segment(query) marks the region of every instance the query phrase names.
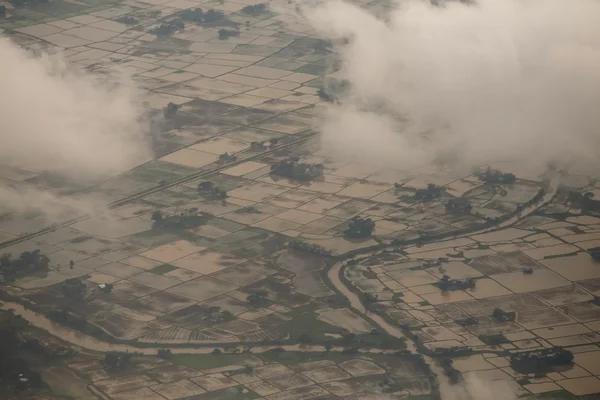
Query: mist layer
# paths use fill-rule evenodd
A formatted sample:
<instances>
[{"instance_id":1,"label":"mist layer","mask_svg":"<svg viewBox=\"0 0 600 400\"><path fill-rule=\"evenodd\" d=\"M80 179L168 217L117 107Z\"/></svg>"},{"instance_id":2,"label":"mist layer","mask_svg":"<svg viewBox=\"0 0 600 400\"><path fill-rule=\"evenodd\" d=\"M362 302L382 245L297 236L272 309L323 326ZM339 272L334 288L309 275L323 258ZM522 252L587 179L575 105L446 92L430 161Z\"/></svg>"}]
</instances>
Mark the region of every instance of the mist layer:
<instances>
[{"instance_id":1,"label":"mist layer","mask_svg":"<svg viewBox=\"0 0 600 400\"><path fill-rule=\"evenodd\" d=\"M397 3L382 19L367 10L346 2L330 1L317 6L304 6L301 10L321 36L346 43L337 47L342 67L334 76L349 81L350 89L340 105L329 107L323 131L325 143L340 154L406 167L438 160L454 160L469 165L510 160L545 162L557 160L597 166L600 135L600 27L596 20L600 12L600 1L582 0L575 4L565 0L480 0L473 4L450 1L435 7L428 2L408 0Z\"/></svg>"}]
</instances>

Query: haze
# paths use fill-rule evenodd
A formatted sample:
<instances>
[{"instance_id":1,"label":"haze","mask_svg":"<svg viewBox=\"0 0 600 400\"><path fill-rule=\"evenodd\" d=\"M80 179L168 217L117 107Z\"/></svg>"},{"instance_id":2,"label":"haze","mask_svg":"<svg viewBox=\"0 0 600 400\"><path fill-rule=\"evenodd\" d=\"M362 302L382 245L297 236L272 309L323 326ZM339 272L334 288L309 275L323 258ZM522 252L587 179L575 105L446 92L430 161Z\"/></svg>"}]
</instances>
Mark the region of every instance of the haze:
<instances>
[{"instance_id":1,"label":"haze","mask_svg":"<svg viewBox=\"0 0 600 400\"><path fill-rule=\"evenodd\" d=\"M333 76L349 81L351 89L340 105L329 107L323 131L325 144L340 155L365 158L370 161L401 167L411 167L433 161L456 161L469 166L507 160L545 162L551 161L574 162L580 165L596 166L600 140L600 25L596 22L600 11L600 1L582 0L575 4L565 0L482 0L474 4L447 2L440 8L423 1L404 1L396 4L381 20L368 11L350 3L333 1L301 9L317 31L326 38L348 42L336 47L341 59L341 69Z\"/></svg>"}]
</instances>

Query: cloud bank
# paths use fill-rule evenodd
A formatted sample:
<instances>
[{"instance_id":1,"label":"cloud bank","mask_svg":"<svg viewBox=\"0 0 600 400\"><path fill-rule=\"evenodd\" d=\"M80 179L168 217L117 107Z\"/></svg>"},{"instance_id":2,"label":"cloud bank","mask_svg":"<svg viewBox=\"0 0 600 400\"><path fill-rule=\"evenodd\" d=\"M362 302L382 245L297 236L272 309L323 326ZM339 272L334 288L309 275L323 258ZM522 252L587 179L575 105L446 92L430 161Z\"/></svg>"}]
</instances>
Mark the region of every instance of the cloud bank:
<instances>
[{"instance_id":1,"label":"cloud bank","mask_svg":"<svg viewBox=\"0 0 600 400\"><path fill-rule=\"evenodd\" d=\"M437 7L426 1L407 0L395 3L382 20L357 5L335 0L309 6L300 4L301 12L322 36L344 44L336 46L343 67L334 76L349 81L350 89L340 105L329 107L323 130L325 143L340 154L407 167L442 159L458 161L467 166L507 160L533 160L544 164L550 160L573 161L597 166L600 137L600 27L596 20L600 12L600 1L580 0L575 4L566 0L482 0L469 4L450 0Z\"/></svg>"},{"instance_id":2,"label":"cloud bank","mask_svg":"<svg viewBox=\"0 0 600 400\"><path fill-rule=\"evenodd\" d=\"M71 68L61 56L44 54L35 56L4 38L0 38L0 134L0 164L35 172L47 171L84 186L128 169L151 158L151 149L146 135L148 131L143 119L137 90L130 79L116 70L103 75L93 74ZM0 212L42 211L54 215L60 215L70 208L81 210L89 208L89 200L73 200L32 187L17 187L5 186L0 191Z\"/></svg>"},{"instance_id":3,"label":"cloud bank","mask_svg":"<svg viewBox=\"0 0 600 400\"><path fill-rule=\"evenodd\" d=\"M149 156L150 152L144 134L144 126L139 122L140 110L137 100L137 93L131 81L125 75L113 74L107 84L106 78L70 69L65 61L57 56L42 55L37 58L5 39L0 39L0 117L0 133L1 137L0 156L2 163L37 171L47 170L61 173L70 178L84 181L116 173L135 165Z\"/></svg>"}]
</instances>

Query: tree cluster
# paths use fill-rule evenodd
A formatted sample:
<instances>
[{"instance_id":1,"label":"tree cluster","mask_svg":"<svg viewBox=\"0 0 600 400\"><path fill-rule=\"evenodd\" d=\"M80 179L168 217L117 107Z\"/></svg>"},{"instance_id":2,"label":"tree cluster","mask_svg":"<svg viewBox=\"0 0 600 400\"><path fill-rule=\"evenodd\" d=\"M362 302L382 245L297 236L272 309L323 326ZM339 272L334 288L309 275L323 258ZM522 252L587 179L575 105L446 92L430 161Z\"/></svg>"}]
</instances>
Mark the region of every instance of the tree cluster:
<instances>
[{"instance_id":1,"label":"tree cluster","mask_svg":"<svg viewBox=\"0 0 600 400\"><path fill-rule=\"evenodd\" d=\"M291 239L287 244L288 248L304 252L318 255L327 256L331 255L331 251L322 247L318 245L309 243L305 241L297 239Z\"/></svg>"},{"instance_id":2,"label":"tree cluster","mask_svg":"<svg viewBox=\"0 0 600 400\"><path fill-rule=\"evenodd\" d=\"M239 30L227 29L222 28L224 29L219 29L218 34L219 41L220 40L226 40L231 37L236 37L240 36L240 34Z\"/></svg>"},{"instance_id":3,"label":"tree cluster","mask_svg":"<svg viewBox=\"0 0 600 400\"><path fill-rule=\"evenodd\" d=\"M464 279L452 279L447 275L443 275L442 277L435 285L443 291L449 291L470 289L475 287L475 280L470 278Z\"/></svg>"},{"instance_id":4,"label":"tree cluster","mask_svg":"<svg viewBox=\"0 0 600 400\"><path fill-rule=\"evenodd\" d=\"M247 302L257 307L265 307L270 306L271 302L268 298L268 292L263 290L259 290L247 296Z\"/></svg>"},{"instance_id":5,"label":"tree cluster","mask_svg":"<svg viewBox=\"0 0 600 400\"><path fill-rule=\"evenodd\" d=\"M13 259L11 254L5 253L0 258L0 279L3 281L8 282L16 280L34 273L43 272L47 272L49 267L50 260L46 255L42 254L40 250L38 249L32 251L26 251L20 254L19 258Z\"/></svg>"},{"instance_id":6,"label":"tree cluster","mask_svg":"<svg viewBox=\"0 0 600 400\"><path fill-rule=\"evenodd\" d=\"M253 16L257 16L263 13L267 10L267 8L266 4L260 3L262 4L257 4L244 7L240 11L245 14Z\"/></svg>"},{"instance_id":7,"label":"tree cluster","mask_svg":"<svg viewBox=\"0 0 600 400\"><path fill-rule=\"evenodd\" d=\"M198 208L191 208L178 214L166 216L160 211L153 212L151 219L153 222L152 229L170 229L174 230L191 229L205 224L211 217L210 213L198 212Z\"/></svg>"},{"instance_id":8,"label":"tree cluster","mask_svg":"<svg viewBox=\"0 0 600 400\"><path fill-rule=\"evenodd\" d=\"M479 323L478 319L473 317L466 317L468 318L463 318L455 321L456 323L457 324L464 327L469 326L475 325Z\"/></svg>"},{"instance_id":9,"label":"tree cluster","mask_svg":"<svg viewBox=\"0 0 600 400\"><path fill-rule=\"evenodd\" d=\"M187 22L191 22L197 24L208 24L220 21L225 18L224 14L222 11L210 9L205 12L200 8L193 9L187 9L181 12L179 15L181 19Z\"/></svg>"},{"instance_id":10,"label":"tree cluster","mask_svg":"<svg viewBox=\"0 0 600 400\"><path fill-rule=\"evenodd\" d=\"M219 161L223 163L226 163L233 162L237 161L237 156L234 154L224 153L219 156Z\"/></svg>"},{"instance_id":11,"label":"tree cluster","mask_svg":"<svg viewBox=\"0 0 600 400\"><path fill-rule=\"evenodd\" d=\"M164 23L155 28L149 31L150 33L160 37L170 36L175 33L183 31L185 27L184 23L180 21L173 21Z\"/></svg>"},{"instance_id":12,"label":"tree cluster","mask_svg":"<svg viewBox=\"0 0 600 400\"><path fill-rule=\"evenodd\" d=\"M22 355L19 350L25 346L25 342L22 336L22 331L27 327L28 323L20 316L15 314L11 311L0 311L0 393L6 394L32 388L39 388L44 384L40 374L32 370L29 363Z\"/></svg>"},{"instance_id":13,"label":"tree cluster","mask_svg":"<svg viewBox=\"0 0 600 400\"><path fill-rule=\"evenodd\" d=\"M105 354L103 365L106 370L114 372L121 371L125 370L130 364L133 354L125 352L109 352Z\"/></svg>"},{"instance_id":14,"label":"tree cluster","mask_svg":"<svg viewBox=\"0 0 600 400\"><path fill-rule=\"evenodd\" d=\"M168 120L171 119L175 118L177 112L181 106L171 102L169 102L165 108L163 110L163 114L164 118Z\"/></svg>"},{"instance_id":15,"label":"tree cluster","mask_svg":"<svg viewBox=\"0 0 600 400\"><path fill-rule=\"evenodd\" d=\"M324 167L322 164L317 164L299 163L297 158L293 158L291 159L281 161L271 166L271 174L297 180L302 181L312 180L323 175Z\"/></svg>"},{"instance_id":16,"label":"tree cluster","mask_svg":"<svg viewBox=\"0 0 600 400\"><path fill-rule=\"evenodd\" d=\"M595 261L600 262L600 249L599 247L595 247L588 250L589 251L591 256Z\"/></svg>"},{"instance_id":17,"label":"tree cluster","mask_svg":"<svg viewBox=\"0 0 600 400\"><path fill-rule=\"evenodd\" d=\"M440 197L442 196L442 191L440 187L434 184L428 184L427 189L417 189L414 195L414 199L418 201L424 202L428 202Z\"/></svg>"},{"instance_id":18,"label":"tree cluster","mask_svg":"<svg viewBox=\"0 0 600 400\"><path fill-rule=\"evenodd\" d=\"M600 201L594 199L594 194L590 192L585 193L581 193L576 191L572 191L568 193L567 199L567 203L574 207L581 209L582 213L586 214L589 213L600 213Z\"/></svg>"},{"instance_id":19,"label":"tree cluster","mask_svg":"<svg viewBox=\"0 0 600 400\"><path fill-rule=\"evenodd\" d=\"M473 207L472 206L467 199L461 198L455 198L457 199L452 199L448 201L445 205L446 212L451 214L460 215L467 215L471 213Z\"/></svg>"},{"instance_id":20,"label":"tree cluster","mask_svg":"<svg viewBox=\"0 0 600 400\"><path fill-rule=\"evenodd\" d=\"M344 235L348 238L366 238L371 236L374 230L375 226L375 222L368 218L363 218L356 216L349 221L348 228L344 231Z\"/></svg>"},{"instance_id":21,"label":"tree cluster","mask_svg":"<svg viewBox=\"0 0 600 400\"><path fill-rule=\"evenodd\" d=\"M492 314L493 318L500 322L505 322L514 321L516 318L516 313L514 312L507 312L499 308L495 308Z\"/></svg>"},{"instance_id":22,"label":"tree cluster","mask_svg":"<svg viewBox=\"0 0 600 400\"><path fill-rule=\"evenodd\" d=\"M537 374L546 373L552 370L554 366L559 366L572 364L574 357L571 351L558 347L533 351L529 352L522 352L511 355L510 360L510 366L516 371L523 374L535 373Z\"/></svg>"},{"instance_id":23,"label":"tree cluster","mask_svg":"<svg viewBox=\"0 0 600 400\"><path fill-rule=\"evenodd\" d=\"M479 336L479 338L484 344L492 346L510 343L510 342L504 335L500 334L495 334L497 335L483 335Z\"/></svg>"},{"instance_id":24,"label":"tree cluster","mask_svg":"<svg viewBox=\"0 0 600 400\"><path fill-rule=\"evenodd\" d=\"M504 173L498 170L493 169L489 167L487 169L483 170L476 171L474 174L478 179L484 182L492 184L511 184L515 183L516 179L515 175L511 173Z\"/></svg>"},{"instance_id":25,"label":"tree cluster","mask_svg":"<svg viewBox=\"0 0 600 400\"><path fill-rule=\"evenodd\" d=\"M197 188L197 192L202 196L215 200L221 200L227 198L228 196L226 191L220 188L213 183L209 181L205 181L198 184Z\"/></svg>"}]
</instances>

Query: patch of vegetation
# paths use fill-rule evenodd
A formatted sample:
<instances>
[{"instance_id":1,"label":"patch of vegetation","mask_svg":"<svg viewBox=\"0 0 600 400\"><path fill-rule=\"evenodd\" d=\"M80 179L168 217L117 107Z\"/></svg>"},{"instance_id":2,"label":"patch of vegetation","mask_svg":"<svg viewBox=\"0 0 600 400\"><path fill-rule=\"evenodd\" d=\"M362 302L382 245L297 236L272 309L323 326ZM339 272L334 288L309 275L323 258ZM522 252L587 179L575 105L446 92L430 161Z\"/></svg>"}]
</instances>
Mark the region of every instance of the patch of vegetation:
<instances>
[{"instance_id":1,"label":"patch of vegetation","mask_svg":"<svg viewBox=\"0 0 600 400\"><path fill-rule=\"evenodd\" d=\"M350 88L350 83L346 80L339 80L333 79L328 82L327 88L323 87L318 89L317 94L322 101L332 102L339 103L342 96L343 96L348 92Z\"/></svg>"},{"instance_id":2,"label":"patch of vegetation","mask_svg":"<svg viewBox=\"0 0 600 400\"><path fill-rule=\"evenodd\" d=\"M157 27L149 31L150 33L155 35L159 37L163 37L170 36L175 33L183 31L185 27L184 23L180 21L173 21L164 23ZM165 113L165 119L167 114ZM172 102L168 105L173 104Z\"/></svg>"},{"instance_id":3,"label":"patch of vegetation","mask_svg":"<svg viewBox=\"0 0 600 400\"><path fill-rule=\"evenodd\" d=\"M504 335L500 334L495 334L497 335L485 335L479 336L479 338L484 344L489 345L498 345L510 343L510 342Z\"/></svg>"},{"instance_id":4,"label":"patch of vegetation","mask_svg":"<svg viewBox=\"0 0 600 400\"><path fill-rule=\"evenodd\" d=\"M127 25L134 25L138 24L138 20L131 16L124 16L115 20L118 22Z\"/></svg>"},{"instance_id":5,"label":"patch of vegetation","mask_svg":"<svg viewBox=\"0 0 600 400\"><path fill-rule=\"evenodd\" d=\"M314 361L329 360L338 363L354 359L356 359L355 355L339 352L324 352L320 353L310 352L296 352L275 349L262 353L256 354L256 356L266 363L275 363L273 362L281 363L285 365L292 365Z\"/></svg>"},{"instance_id":6,"label":"patch of vegetation","mask_svg":"<svg viewBox=\"0 0 600 400\"><path fill-rule=\"evenodd\" d=\"M252 206L247 206L234 211L234 213L241 214L247 213L252 214L261 214L261 212L259 210Z\"/></svg>"},{"instance_id":7,"label":"patch of vegetation","mask_svg":"<svg viewBox=\"0 0 600 400\"><path fill-rule=\"evenodd\" d=\"M413 197L416 201L424 202L428 202L438 198L442 196L442 191L440 187L434 184L428 184L427 189L417 189Z\"/></svg>"},{"instance_id":8,"label":"patch of vegetation","mask_svg":"<svg viewBox=\"0 0 600 400\"><path fill-rule=\"evenodd\" d=\"M26 346L26 343L22 336L22 332L27 328L28 322L11 311L0 311L0 397L8 396L9 399L13 394L19 398L29 398L32 389L38 389L42 387L44 383L40 374L34 371L26 357L23 357L19 349Z\"/></svg>"},{"instance_id":9,"label":"patch of vegetation","mask_svg":"<svg viewBox=\"0 0 600 400\"><path fill-rule=\"evenodd\" d=\"M256 307L266 307L270 306L273 302L269 299L268 298L268 292L263 290L259 290L255 292L248 295L247 298L248 303L249 303Z\"/></svg>"},{"instance_id":10,"label":"patch of vegetation","mask_svg":"<svg viewBox=\"0 0 600 400\"><path fill-rule=\"evenodd\" d=\"M567 203L574 207L581 209L582 213L586 214L593 213L600 213L600 200L594 200L594 193L588 192L583 194L579 192L575 191L569 191L567 198Z\"/></svg>"},{"instance_id":11,"label":"patch of vegetation","mask_svg":"<svg viewBox=\"0 0 600 400\"><path fill-rule=\"evenodd\" d=\"M489 167L484 170L475 171L474 174L478 179L484 182L492 184L511 184L515 183L516 179L515 175L511 173L504 173L498 170L492 169Z\"/></svg>"},{"instance_id":12,"label":"patch of vegetation","mask_svg":"<svg viewBox=\"0 0 600 400\"><path fill-rule=\"evenodd\" d=\"M166 349L160 348L162 349L158 349L157 353L157 357L168 360L172 359L173 355L171 350L170 349Z\"/></svg>"},{"instance_id":13,"label":"patch of vegetation","mask_svg":"<svg viewBox=\"0 0 600 400\"><path fill-rule=\"evenodd\" d=\"M112 337L100 328L88 322L85 318L79 317L61 309L62 310L49 310L44 313L46 317L52 321L63 325L72 329L103 340L111 341Z\"/></svg>"},{"instance_id":14,"label":"patch of vegetation","mask_svg":"<svg viewBox=\"0 0 600 400\"><path fill-rule=\"evenodd\" d=\"M308 181L322 176L325 167L321 164L315 164L299 163L299 158L292 158L290 159L281 161L271 166L271 174L297 180L302 181Z\"/></svg>"},{"instance_id":15,"label":"patch of vegetation","mask_svg":"<svg viewBox=\"0 0 600 400\"><path fill-rule=\"evenodd\" d=\"M224 153L219 156L219 162L226 163L233 162L237 161L237 156L234 154Z\"/></svg>"},{"instance_id":16,"label":"patch of vegetation","mask_svg":"<svg viewBox=\"0 0 600 400\"><path fill-rule=\"evenodd\" d=\"M473 317L466 317L468 318L463 318L455 321L459 326L463 326L463 327L475 325L479 323L479 321L477 318Z\"/></svg>"},{"instance_id":17,"label":"patch of vegetation","mask_svg":"<svg viewBox=\"0 0 600 400\"><path fill-rule=\"evenodd\" d=\"M243 364L243 356L228 354L217 353L215 354L173 354L170 361L175 364L198 370L225 367L229 365Z\"/></svg>"},{"instance_id":18,"label":"patch of vegetation","mask_svg":"<svg viewBox=\"0 0 600 400\"><path fill-rule=\"evenodd\" d=\"M298 239L292 239L287 243L287 247L294 250L318 255L327 256L331 255L331 251L320 246L316 244L312 244L302 240Z\"/></svg>"},{"instance_id":19,"label":"patch of vegetation","mask_svg":"<svg viewBox=\"0 0 600 400\"><path fill-rule=\"evenodd\" d=\"M111 372L122 371L126 370L130 366L131 360L134 354L126 352L115 352L107 352L104 358L103 365L106 370Z\"/></svg>"},{"instance_id":20,"label":"patch of vegetation","mask_svg":"<svg viewBox=\"0 0 600 400\"><path fill-rule=\"evenodd\" d=\"M457 384L461 382L463 378L460 371L453 367L453 361L450 359L444 359L441 363L442 368L444 373L448 378L451 385Z\"/></svg>"},{"instance_id":21,"label":"patch of vegetation","mask_svg":"<svg viewBox=\"0 0 600 400\"><path fill-rule=\"evenodd\" d=\"M174 119L178 111L181 106L171 102L169 102L165 108L163 110L163 114L164 118L168 120L170 119Z\"/></svg>"},{"instance_id":22,"label":"patch of vegetation","mask_svg":"<svg viewBox=\"0 0 600 400\"><path fill-rule=\"evenodd\" d=\"M552 255L548 255L543 257L544 260L551 259L567 257L575 256L579 253L577 252L572 252L570 253L558 254Z\"/></svg>"},{"instance_id":23,"label":"patch of vegetation","mask_svg":"<svg viewBox=\"0 0 600 400\"><path fill-rule=\"evenodd\" d=\"M170 264L163 264L161 265L149 270L149 272L160 275L162 275L175 270L178 268Z\"/></svg>"},{"instance_id":24,"label":"patch of vegetation","mask_svg":"<svg viewBox=\"0 0 600 400\"><path fill-rule=\"evenodd\" d=\"M367 271L362 271L362 275L367 279L376 279L378 278L376 273L370 270L365 270Z\"/></svg>"},{"instance_id":25,"label":"patch of vegetation","mask_svg":"<svg viewBox=\"0 0 600 400\"><path fill-rule=\"evenodd\" d=\"M573 362L574 357L572 352L568 350L558 347L553 348L513 354L510 358L510 366L516 371L523 374L527 374L532 373L541 374L549 372L556 366L571 365Z\"/></svg>"},{"instance_id":26,"label":"patch of vegetation","mask_svg":"<svg viewBox=\"0 0 600 400\"><path fill-rule=\"evenodd\" d=\"M228 196L226 191L219 188L214 183L209 181L205 181L198 184L197 188L197 192L202 196L210 200L221 200L227 198Z\"/></svg>"},{"instance_id":27,"label":"patch of vegetation","mask_svg":"<svg viewBox=\"0 0 600 400\"><path fill-rule=\"evenodd\" d=\"M349 221L348 228L344 231L344 235L348 238L366 238L371 236L374 230L375 226L375 222L368 218L361 218L357 216Z\"/></svg>"},{"instance_id":28,"label":"patch of vegetation","mask_svg":"<svg viewBox=\"0 0 600 400\"><path fill-rule=\"evenodd\" d=\"M225 29L219 29L218 34L219 41L220 40L226 40L231 37L239 37L241 33L237 30Z\"/></svg>"},{"instance_id":29,"label":"patch of vegetation","mask_svg":"<svg viewBox=\"0 0 600 400\"><path fill-rule=\"evenodd\" d=\"M191 23L201 24L204 20L204 11L200 8L197 8L193 9L187 9L181 12L179 15L181 19L187 22L193 22Z\"/></svg>"},{"instance_id":30,"label":"patch of vegetation","mask_svg":"<svg viewBox=\"0 0 600 400\"><path fill-rule=\"evenodd\" d=\"M461 279L451 279L448 275L444 275L437 283L433 284L439 288L443 291L449 291L470 289L475 287L475 280L471 278Z\"/></svg>"},{"instance_id":31,"label":"patch of vegetation","mask_svg":"<svg viewBox=\"0 0 600 400\"><path fill-rule=\"evenodd\" d=\"M240 11L245 14L253 16L258 16L263 13L267 10L267 8L266 4L262 3L260 4L252 5L244 7Z\"/></svg>"},{"instance_id":32,"label":"patch of vegetation","mask_svg":"<svg viewBox=\"0 0 600 400\"><path fill-rule=\"evenodd\" d=\"M3 254L0 258L0 282L11 282L30 275L40 273L44 274L48 273L50 260L46 255L42 254L40 250L37 249L33 251L26 251L20 254L19 258L13 259L11 254L7 253Z\"/></svg>"},{"instance_id":33,"label":"patch of vegetation","mask_svg":"<svg viewBox=\"0 0 600 400\"><path fill-rule=\"evenodd\" d=\"M191 209L184 211L179 214L175 215L164 216L161 211L156 211L152 214L151 218L153 222L152 229L159 230L157 229L172 230L185 230L195 228L200 226L206 224L212 215L202 212L198 212L197 208L191 208Z\"/></svg>"},{"instance_id":34,"label":"patch of vegetation","mask_svg":"<svg viewBox=\"0 0 600 400\"><path fill-rule=\"evenodd\" d=\"M514 312L506 312L503 310L499 308L495 308L492 314L493 318L497 320L497 321L504 322L514 321L516 318L516 313Z\"/></svg>"},{"instance_id":35,"label":"patch of vegetation","mask_svg":"<svg viewBox=\"0 0 600 400\"><path fill-rule=\"evenodd\" d=\"M469 215L472 210L472 206L467 199L463 198L459 198L455 199L450 199L445 205L446 212L450 214L459 215Z\"/></svg>"},{"instance_id":36,"label":"patch of vegetation","mask_svg":"<svg viewBox=\"0 0 600 400\"><path fill-rule=\"evenodd\" d=\"M70 298L76 300L82 300L85 296L87 289L87 285L80 280L82 279L76 278L72 278L64 281L61 285L61 289L63 294L66 298Z\"/></svg>"}]
</instances>

